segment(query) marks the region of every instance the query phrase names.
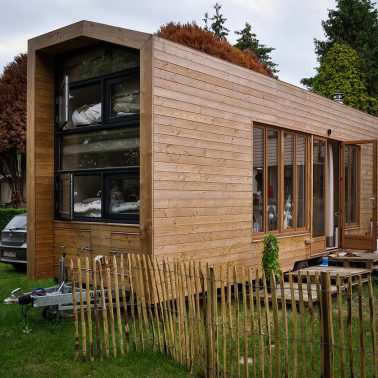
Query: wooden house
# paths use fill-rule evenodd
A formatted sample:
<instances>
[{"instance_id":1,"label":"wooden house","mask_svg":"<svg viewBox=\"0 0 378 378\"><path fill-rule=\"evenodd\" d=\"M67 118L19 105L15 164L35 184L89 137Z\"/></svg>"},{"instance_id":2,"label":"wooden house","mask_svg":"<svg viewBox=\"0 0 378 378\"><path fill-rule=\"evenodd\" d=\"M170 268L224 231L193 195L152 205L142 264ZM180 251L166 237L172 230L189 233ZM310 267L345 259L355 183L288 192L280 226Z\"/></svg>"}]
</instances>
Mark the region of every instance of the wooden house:
<instances>
[{"instance_id":1,"label":"wooden house","mask_svg":"<svg viewBox=\"0 0 378 378\"><path fill-rule=\"evenodd\" d=\"M280 257L283 270L292 269L295 263L320 256L333 248L376 249L376 233L377 151L378 119L304 90L153 35L86 21L82 21L29 40L28 50L28 109L27 113L28 275L33 278L57 276L58 258L65 252L69 258L137 252L217 264L229 263L257 267L261 264L263 235L268 232L276 234L280 242Z\"/></svg>"}]
</instances>

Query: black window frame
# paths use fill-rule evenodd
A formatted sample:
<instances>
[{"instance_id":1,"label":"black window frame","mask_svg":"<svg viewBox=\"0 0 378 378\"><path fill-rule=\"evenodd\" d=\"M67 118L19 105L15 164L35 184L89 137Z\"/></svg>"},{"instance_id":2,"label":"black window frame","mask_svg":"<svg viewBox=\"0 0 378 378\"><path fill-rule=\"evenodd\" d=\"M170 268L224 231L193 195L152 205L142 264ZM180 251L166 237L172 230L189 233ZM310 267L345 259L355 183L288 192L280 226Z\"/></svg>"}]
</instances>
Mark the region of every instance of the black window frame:
<instances>
[{"instance_id":1,"label":"black window frame","mask_svg":"<svg viewBox=\"0 0 378 378\"><path fill-rule=\"evenodd\" d=\"M140 67L125 70L84 80L80 80L70 83L70 90L91 85L100 82L101 94L101 113L102 111L101 123L90 125L80 126L70 129L63 129L59 121L59 101L56 100L55 115L55 144L55 218L56 220L74 221L95 222L93 223L113 222L129 224L138 224L140 220L140 211L136 214L119 215L111 214L104 208L109 205L106 196L109 192L106 188L106 177L140 177L140 161L138 166L131 166L69 170L61 170L62 144L63 136L68 134L93 132L113 128L123 128L140 126L140 112L116 117L107 117L107 112L110 108L110 103L109 93L111 84L125 80L125 78L137 75L140 83ZM101 217L79 217L74 215L74 177L85 175L101 175ZM70 175L70 214L62 214L60 207L60 181L62 176ZM62 73L58 69L55 76L59 79L56 81L55 98L58 100L59 92L62 80Z\"/></svg>"}]
</instances>

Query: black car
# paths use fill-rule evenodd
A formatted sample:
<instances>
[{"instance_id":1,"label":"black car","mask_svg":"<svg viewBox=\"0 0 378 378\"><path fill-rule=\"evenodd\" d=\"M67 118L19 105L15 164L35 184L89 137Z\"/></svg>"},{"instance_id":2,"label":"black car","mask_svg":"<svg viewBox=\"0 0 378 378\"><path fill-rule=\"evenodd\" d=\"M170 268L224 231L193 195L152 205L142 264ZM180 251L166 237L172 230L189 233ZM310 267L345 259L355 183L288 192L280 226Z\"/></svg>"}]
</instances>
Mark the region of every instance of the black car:
<instances>
[{"instance_id":1,"label":"black car","mask_svg":"<svg viewBox=\"0 0 378 378\"><path fill-rule=\"evenodd\" d=\"M4 263L8 263L13 265L18 268L22 267L26 267L27 261L27 239L27 218L26 214L21 214L12 218L12 219L1 232L0 251L0 262Z\"/></svg>"}]
</instances>

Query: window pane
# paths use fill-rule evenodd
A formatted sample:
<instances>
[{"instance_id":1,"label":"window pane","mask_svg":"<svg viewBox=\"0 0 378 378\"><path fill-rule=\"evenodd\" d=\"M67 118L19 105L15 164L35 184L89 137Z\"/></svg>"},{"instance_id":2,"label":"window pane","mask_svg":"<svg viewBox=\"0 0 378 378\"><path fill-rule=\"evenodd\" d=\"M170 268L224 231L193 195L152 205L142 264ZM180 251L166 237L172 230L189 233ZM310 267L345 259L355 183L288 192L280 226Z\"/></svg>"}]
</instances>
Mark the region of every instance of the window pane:
<instances>
[{"instance_id":1,"label":"window pane","mask_svg":"<svg viewBox=\"0 0 378 378\"><path fill-rule=\"evenodd\" d=\"M297 186L296 191L297 199L296 197L297 215L297 228L301 228L305 227L306 200L305 196L306 194L306 137L301 135L297 135L296 144L296 153L297 175Z\"/></svg>"},{"instance_id":2,"label":"window pane","mask_svg":"<svg viewBox=\"0 0 378 378\"><path fill-rule=\"evenodd\" d=\"M82 48L78 54L77 49L71 54L66 55L63 59L63 71L65 75L69 75L71 82L95 77L132 68L139 67L140 64L139 51L137 50L126 49L119 46L108 44L102 44L94 48L92 45L89 49Z\"/></svg>"},{"instance_id":3,"label":"window pane","mask_svg":"<svg viewBox=\"0 0 378 378\"><path fill-rule=\"evenodd\" d=\"M108 213L114 215L118 215L139 214L140 200L140 192L139 177L110 177L107 184L110 189L108 201L107 205Z\"/></svg>"},{"instance_id":4,"label":"window pane","mask_svg":"<svg viewBox=\"0 0 378 378\"><path fill-rule=\"evenodd\" d=\"M66 179L68 180L61 181L60 198L60 212L61 212L65 214L69 214L70 212L70 180Z\"/></svg>"},{"instance_id":5,"label":"window pane","mask_svg":"<svg viewBox=\"0 0 378 378\"><path fill-rule=\"evenodd\" d=\"M313 146L313 236L324 236L325 232L325 223L324 219L325 213L325 163L326 143L323 141L314 139Z\"/></svg>"},{"instance_id":6,"label":"window pane","mask_svg":"<svg viewBox=\"0 0 378 378\"><path fill-rule=\"evenodd\" d=\"M294 158L294 135L292 134L284 133L284 193L283 216L283 229L289 229L293 227L293 197L294 175L294 164L293 166Z\"/></svg>"},{"instance_id":7,"label":"window pane","mask_svg":"<svg viewBox=\"0 0 378 378\"><path fill-rule=\"evenodd\" d=\"M264 180L263 170L264 158L264 129L254 127L253 132L253 231L258 232L262 232L264 223L263 201L264 185L263 186Z\"/></svg>"},{"instance_id":8,"label":"window pane","mask_svg":"<svg viewBox=\"0 0 378 378\"><path fill-rule=\"evenodd\" d=\"M134 76L130 76L124 79L111 84L109 89L110 95L109 102L110 100L110 117L118 117L127 115L132 114L138 114L140 110L140 90L139 75Z\"/></svg>"},{"instance_id":9,"label":"window pane","mask_svg":"<svg viewBox=\"0 0 378 378\"><path fill-rule=\"evenodd\" d=\"M68 123L62 128L67 129L71 129L77 127L95 125L101 122L102 117L101 112L101 86L99 82L94 84L77 88L70 89L69 106L69 112Z\"/></svg>"},{"instance_id":10,"label":"window pane","mask_svg":"<svg viewBox=\"0 0 378 378\"><path fill-rule=\"evenodd\" d=\"M85 175L81 176L74 176L74 217L84 217L97 218L101 217L101 175Z\"/></svg>"},{"instance_id":11,"label":"window pane","mask_svg":"<svg viewBox=\"0 0 378 378\"><path fill-rule=\"evenodd\" d=\"M356 211L357 201L357 181L356 177L357 173L357 148L354 146L352 146L351 149L350 171L350 178L351 182L350 187L350 223L352 224L357 222Z\"/></svg>"},{"instance_id":12,"label":"window pane","mask_svg":"<svg viewBox=\"0 0 378 378\"><path fill-rule=\"evenodd\" d=\"M268 205L267 212L268 230L270 231L278 229L278 167L278 132L273 130L268 130L267 151L268 183Z\"/></svg>"},{"instance_id":13,"label":"window pane","mask_svg":"<svg viewBox=\"0 0 378 378\"><path fill-rule=\"evenodd\" d=\"M346 224L353 224L357 223L357 197L357 157L357 150L356 146L345 145L345 156L345 218Z\"/></svg>"},{"instance_id":14,"label":"window pane","mask_svg":"<svg viewBox=\"0 0 378 378\"><path fill-rule=\"evenodd\" d=\"M78 133L66 135L62 138L62 160L61 169L66 170L104 168L130 166L139 166L139 127L134 127L125 129L110 129L86 133Z\"/></svg>"}]
</instances>

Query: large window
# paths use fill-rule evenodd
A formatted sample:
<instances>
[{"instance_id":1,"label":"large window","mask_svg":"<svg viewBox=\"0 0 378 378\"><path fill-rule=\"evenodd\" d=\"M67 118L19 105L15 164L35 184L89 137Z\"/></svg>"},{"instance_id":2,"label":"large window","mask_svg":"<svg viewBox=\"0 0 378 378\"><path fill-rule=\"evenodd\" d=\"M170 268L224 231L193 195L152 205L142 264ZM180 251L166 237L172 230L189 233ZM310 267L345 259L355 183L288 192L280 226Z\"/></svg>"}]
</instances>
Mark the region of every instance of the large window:
<instances>
[{"instance_id":1,"label":"large window","mask_svg":"<svg viewBox=\"0 0 378 378\"><path fill-rule=\"evenodd\" d=\"M307 165L307 136L299 133L290 132L269 127L255 126L253 130L253 227L254 233L265 232L287 232L307 227L306 187Z\"/></svg>"},{"instance_id":2,"label":"large window","mask_svg":"<svg viewBox=\"0 0 378 378\"><path fill-rule=\"evenodd\" d=\"M61 57L61 71L57 78L56 152L58 152L55 166L56 174L56 217L64 219L100 221L105 220L121 220L129 223L139 223L140 192L139 179L140 151L140 129L139 125L140 97L139 52L110 45L99 45L89 50L77 53L73 55Z\"/></svg>"}]
</instances>

